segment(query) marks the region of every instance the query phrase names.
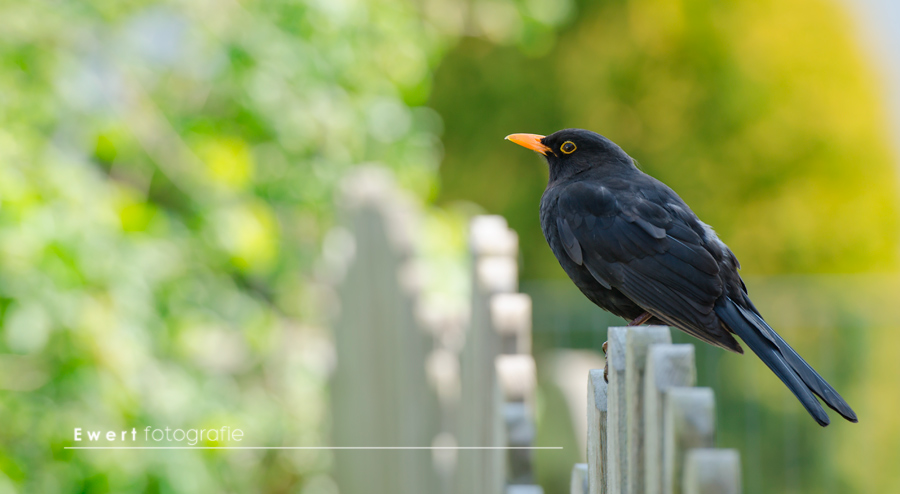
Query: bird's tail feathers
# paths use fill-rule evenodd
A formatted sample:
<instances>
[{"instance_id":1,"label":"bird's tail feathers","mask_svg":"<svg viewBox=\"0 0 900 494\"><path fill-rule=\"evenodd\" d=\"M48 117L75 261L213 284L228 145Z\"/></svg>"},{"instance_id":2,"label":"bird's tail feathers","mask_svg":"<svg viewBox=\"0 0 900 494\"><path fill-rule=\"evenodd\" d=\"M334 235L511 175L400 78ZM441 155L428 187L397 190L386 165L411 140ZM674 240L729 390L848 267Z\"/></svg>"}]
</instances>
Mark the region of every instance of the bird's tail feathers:
<instances>
[{"instance_id":1,"label":"bird's tail feathers","mask_svg":"<svg viewBox=\"0 0 900 494\"><path fill-rule=\"evenodd\" d=\"M717 314L784 383L791 390L817 422L824 427L830 423L827 414L813 394L817 395L831 408L851 422L857 422L857 416L843 398L792 348L755 312L740 306L728 297L716 307Z\"/></svg>"},{"instance_id":2,"label":"bird's tail feathers","mask_svg":"<svg viewBox=\"0 0 900 494\"><path fill-rule=\"evenodd\" d=\"M783 339L757 314L741 307L737 306L746 319L755 320L757 327L761 326L766 337L775 343L783 356L808 387L832 409L851 422L857 422L857 416L849 405L831 385L827 382Z\"/></svg>"}]
</instances>

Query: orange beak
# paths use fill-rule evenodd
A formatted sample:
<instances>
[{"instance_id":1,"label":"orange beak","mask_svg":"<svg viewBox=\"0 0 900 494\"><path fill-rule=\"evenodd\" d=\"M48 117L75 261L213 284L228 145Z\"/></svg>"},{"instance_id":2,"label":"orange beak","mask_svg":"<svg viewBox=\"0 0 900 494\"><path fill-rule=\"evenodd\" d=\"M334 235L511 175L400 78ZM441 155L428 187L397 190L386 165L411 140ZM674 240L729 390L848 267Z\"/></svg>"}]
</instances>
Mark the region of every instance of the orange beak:
<instances>
[{"instance_id":1,"label":"orange beak","mask_svg":"<svg viewBox=\"0 0 900 494\"><path fill-rule=\"evenodd\" d=\"M544 145L541 141L545 136L533 134L518 133L520 134L514 134L508 135L505 139L532 150L545 155L552 150L548 146Z\"/></svg>"}]
</instances>

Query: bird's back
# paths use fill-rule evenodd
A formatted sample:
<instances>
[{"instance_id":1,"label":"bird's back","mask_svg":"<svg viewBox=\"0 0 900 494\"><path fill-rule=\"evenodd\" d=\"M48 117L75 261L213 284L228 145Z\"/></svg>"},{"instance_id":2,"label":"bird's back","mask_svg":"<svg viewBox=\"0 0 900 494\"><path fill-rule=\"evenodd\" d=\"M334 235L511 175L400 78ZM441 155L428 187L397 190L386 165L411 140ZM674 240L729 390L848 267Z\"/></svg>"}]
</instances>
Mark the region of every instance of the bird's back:
<instances>
[{"instance_id":1,"label":"bird's back","mask_svg":"<svg viewBox=\"0 0 900 494\"><path fill-rule=\"evenodd\" d=\"M540 208L540 220L543 233L548 244L563 269L579 290L590 300L601 308L615 315L627 320L632 320L642 315L646 311L613 286L605 286L598 282L585 267L574 262L566 253L559 233L557 203L559 196L566 188L578 179L549 183L541 199ZM611 186L620 187L628 184L619 180L613 180ZM601 182L608 182L601 176L589 178Z\"/></svg>"}]
</instances>

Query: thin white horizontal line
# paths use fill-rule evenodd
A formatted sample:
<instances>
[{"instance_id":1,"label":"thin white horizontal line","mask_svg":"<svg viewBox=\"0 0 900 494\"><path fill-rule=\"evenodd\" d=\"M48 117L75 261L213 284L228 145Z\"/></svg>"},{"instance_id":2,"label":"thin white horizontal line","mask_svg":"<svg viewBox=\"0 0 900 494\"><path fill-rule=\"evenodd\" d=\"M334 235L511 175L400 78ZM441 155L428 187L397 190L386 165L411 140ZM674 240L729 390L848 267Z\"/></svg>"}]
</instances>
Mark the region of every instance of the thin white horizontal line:
<instances>
[{"instance_id":1,"label":"thin white horizontal line","mask_svg":"<svg viewBox=\"0 0 900 494\"><path fill-rule=\"evenodd\" d=\"M63 449L84 450L188 450L192 449L205 450L562 450L564 447L549 447L487 446L483 447L475 446L471 447L461 446L448 446L374 447L360 446L332 447L328 446L316 447L268 446L253 446L241 447L225 446L221 447L191 446L182 447L170 446L71 446Z\"/></svg>"}]
</instances>

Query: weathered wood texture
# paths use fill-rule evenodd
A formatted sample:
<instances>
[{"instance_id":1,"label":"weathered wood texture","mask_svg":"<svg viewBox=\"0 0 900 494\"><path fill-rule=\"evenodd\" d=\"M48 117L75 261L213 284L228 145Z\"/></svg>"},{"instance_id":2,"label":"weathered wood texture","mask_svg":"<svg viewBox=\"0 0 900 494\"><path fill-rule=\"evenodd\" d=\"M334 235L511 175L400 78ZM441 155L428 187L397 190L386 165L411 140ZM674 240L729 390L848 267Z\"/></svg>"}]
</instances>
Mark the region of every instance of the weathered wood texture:
<instances>
[{"instance_id":1,"label":"weathered wood texture","mask_svg":"<svg viewBox=\"0 0 900 494\"><path fill-rule=\"evenodd\" d=\"M588 493L713 494L711 493L740 493L740 463L737 451L696 448L712 448L715 438L715 408L713 391L708 388L695 388L696 374L693 345L673 345L668 327L611 327L608 334L607 359L609 382L603 381L603 370L591 370L588 377L588 462L586 466ZM577 492L576 485L581 466L577 464L572 477L572 492Z\"/></svg>"},{"instance_id":2,"label":"weathered wood texture","mask_svg":"<svg viewBox=\"0 0 900 494\"><path fill-rule=\"evenodd\" d=\"M675 386L693 386L696 380L695 372L694 349L693 345L686 344L676 345L651 345L648 354L644 387L644 461L645 479L644 492L648 494L660 494L663 490L663 477L662 473L663 457L664 404L667 390Z\"/></svg>"},{"instance_id":3,"label":"weathered wood texture","mask_svg":"<svg viewBox=\"0 0 900 494\"><path fill-rule=\"evenodd\" d=\"M643 393L647 356L650 346L654 344L671 343L671 336L669 328L664 326L645 326L630 328L626 334L626 379L627 439L627 490L628 494L645 494L645 477L644 464L645 460L644 443L644 412Z\"/></svg>"},{"instance_id":4,"label":"weathered wood texture","mask_svg":"<svg viewBox=\"0 0 900 494\"><path fill-rule=\"evenodd\" d=\"M663 448L663 494L682 494L683 475L685 456L689 450L696 448L712 448L715 443L715 398L711 388L672 387L666 391Z\"/></svg>"},{"instance_id":5,"label":"weathered wood texture","mask_svg":"<svg viewBox=\"0 0 900 494\"><path fill-rule=\"evenodd\" d=\"M608 476L607 472L608 458L608 384L605 379L602 370L590 370L588 384L588 393L587 414L589 425L587 429L587 469L589 473L589 494L604 494L608 492L605 480Z\"/></svg>"},{"instance_id":6,"label":"weathered wood texture","mask_svg":"<svg viewBox=\"0 0 900 494\"><path fill-rule=\"evenodd\" d=\"M626 380L625 376L626 366L626 341L627 327L610 327L608 331L607 353L608 387L608 417L607 430L608 442L607 477L604 482L607 486L607 491L611 494L625 494L627 490L628 457L627 442L627 419Z\"/></svg>"}]
</instances>

